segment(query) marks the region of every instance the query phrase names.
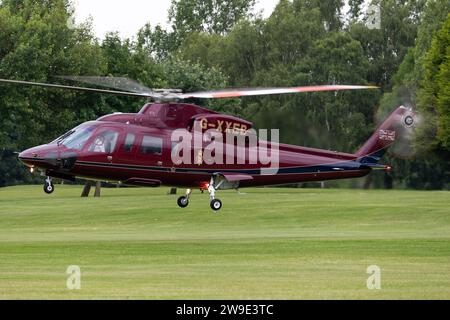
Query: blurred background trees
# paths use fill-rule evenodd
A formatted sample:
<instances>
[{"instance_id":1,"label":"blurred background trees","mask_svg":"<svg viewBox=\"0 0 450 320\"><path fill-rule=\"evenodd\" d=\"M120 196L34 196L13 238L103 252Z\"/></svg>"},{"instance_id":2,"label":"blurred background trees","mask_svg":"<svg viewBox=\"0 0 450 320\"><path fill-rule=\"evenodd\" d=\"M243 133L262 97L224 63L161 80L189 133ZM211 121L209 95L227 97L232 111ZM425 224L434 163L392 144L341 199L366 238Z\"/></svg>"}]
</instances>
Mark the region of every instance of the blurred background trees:
<instances>
[{"instance_id":1,"label":"blurred background trees","mask_svg":"<svg viewBox=\"0 0 450 320\"><path fill-rule=\"evenodd\" d=\"M365 141L382 118L401 104L420 110L423 124L413 140L414 152L405 159L390 154L385 161L394 164L393 174L374 174L365 179L347 182L331 182L331 186L361 186L430 189L449 188L450 116L450 81L449 48L450 2L441 0L370 0L380 11L381 20L378 28L371 28L366 23L370 15L363 1L281 0L270 17L264 19L253 12L254 0L173 0L168 14L170 29L147 24L131 39L121 39L117 33L111 32L101 41L95 38L89 21L80 25L73 25L73 7L69 0L2 0L0 4L0 78L54 82L57 75L106 75L131 77L150 87L176 87L186 90L214 89L232 86L290 86L324 84L377 84L381 90L245 98L205 102L206 107L247 118L260 128L279 128L282 142L352 152ZM115 111L136 112L146 101L137 99L2 85L0 91L0 186L33 181L17 161L14 152L49 141L77 124Z\"/></svg>"}]
</instances>

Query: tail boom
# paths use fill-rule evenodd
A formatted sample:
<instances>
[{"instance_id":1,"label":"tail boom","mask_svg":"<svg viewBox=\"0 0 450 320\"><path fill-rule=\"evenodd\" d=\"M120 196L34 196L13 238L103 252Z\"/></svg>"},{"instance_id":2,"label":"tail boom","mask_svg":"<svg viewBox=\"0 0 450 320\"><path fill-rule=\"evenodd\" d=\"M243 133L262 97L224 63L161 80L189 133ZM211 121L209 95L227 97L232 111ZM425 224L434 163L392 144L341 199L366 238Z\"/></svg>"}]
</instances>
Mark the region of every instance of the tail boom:
<instances>
[{"instance_id":1,"label":"tail boom","mask_svg":"<svg viewBox=\"0 0 450 320\"><path fill-rule=\"evenodd\" d=\"M386 152L388 148L394 144L400 133L401 126L406 127L411 127L414 123L414 112L404 106L400 106L393 112L389 116L385 121L381 123L371 137L367 141L355 154L359 162L360 162L374 169L378 169L382 168L385 170L391 168L388 166L378 165L378 163L381 158Z\"/></svg>"}]
</instances>

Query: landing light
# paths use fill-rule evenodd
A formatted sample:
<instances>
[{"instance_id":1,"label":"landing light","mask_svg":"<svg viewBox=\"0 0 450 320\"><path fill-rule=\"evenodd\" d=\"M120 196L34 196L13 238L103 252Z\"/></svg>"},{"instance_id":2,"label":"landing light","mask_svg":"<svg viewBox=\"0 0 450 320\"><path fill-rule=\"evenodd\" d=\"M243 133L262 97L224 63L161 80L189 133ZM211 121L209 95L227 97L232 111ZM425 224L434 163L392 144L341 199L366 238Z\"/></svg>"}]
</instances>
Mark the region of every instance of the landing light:
<instances>
[{"instance_id":1,"label":"landing light","mask_svg":"<svg viewBox=\"0 0 450 320\"><path fill-rule=\"evenodd\" d=\"M200 190L207 190L209 187L209 183L205 182L203 183L201 183L200 186Z\"/></svg>"},{"instance_id":2,"label":"landing light","mask_svg":"<svg viewBox=\"0 0 450 320\"><path fill-rule=\"evenodd\" d=\"M34 171L34 167L32 167L34 166L30 167L30 173L33 173Z\"/></svg>"}]
</instances>

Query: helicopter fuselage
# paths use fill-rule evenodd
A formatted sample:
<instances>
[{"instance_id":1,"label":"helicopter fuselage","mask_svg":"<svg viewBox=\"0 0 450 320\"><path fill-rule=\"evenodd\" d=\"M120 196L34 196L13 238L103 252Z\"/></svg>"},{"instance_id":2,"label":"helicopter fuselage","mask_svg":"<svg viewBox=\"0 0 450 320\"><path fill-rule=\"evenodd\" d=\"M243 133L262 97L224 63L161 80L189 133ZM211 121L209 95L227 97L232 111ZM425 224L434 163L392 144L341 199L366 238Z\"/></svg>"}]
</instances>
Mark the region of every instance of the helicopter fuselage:
<instances>
[{"instance_id":1,"label":"helicopter fuselage","mask_svg":"<svg viewBox=\"0 0 450 320\"><path fill-rule=\"evenodd\" d=\"M251 147L247 145L243 154L247 159L241 160L236 151L232 163L207 163L201 160L194 147L190 152L191 163L174 163L173 154L177 141L173 141L173 131L182 128L189 132L196 122L204 129L210 129L223 133L240 134L253 126L250 122L234 117L217 113L191 104L147 104L136 114L114 114L102 117L96 121L86 122L51 143L26 150L18 156L28 167L44 171L47 176L70 180L77 178L116 182L125 184L155 187L162 185L181 187L206 189L213 175L221 174L227 182L221 185L220 189L268 185L275 185L314 181L361 177L368 174L374 167L360 161L361 155L282 144L278 145L278 161L276 170L271 175L263 171L271 166L250 162ZM101 135L112 138L108 147L101 150L96 141Z\"/></svg>"}]
</instances>

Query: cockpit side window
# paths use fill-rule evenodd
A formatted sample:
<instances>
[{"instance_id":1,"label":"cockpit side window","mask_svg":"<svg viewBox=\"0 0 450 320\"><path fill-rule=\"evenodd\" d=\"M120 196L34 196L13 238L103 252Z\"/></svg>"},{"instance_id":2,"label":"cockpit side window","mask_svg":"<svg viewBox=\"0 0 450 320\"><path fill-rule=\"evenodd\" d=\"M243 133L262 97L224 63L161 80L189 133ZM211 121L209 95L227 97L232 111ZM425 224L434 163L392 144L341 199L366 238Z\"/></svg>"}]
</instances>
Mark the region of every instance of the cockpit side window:
<instances>
[{"instance_id":1,"label":"cockpit side window","mask_svg":"<svg viewBox=\"0 0 450 320\"><path fill-rule=\"evenodd\" d=\"M81 150L87 141L91 136L94 129L93 127L86 127L82 128L76 129L74 131L70 131L68 135L64 137L64 136L57 140L59 144L62 144L68 148L77 150Z\"/></svg>"},{"instance_id":2,"label":"cockpit side window","mask_svg":"<svg viewBox=\"0 0 450 320\"><path fill-rule=\"evenodd\" d=\"M99 153L113 153L115 149L117 142L119 134L118 132L110 129L106 129L108 130L102 130L96 134L95 138L89 147L88 151L90 152Z\"/></svg>"}]
</instances>

